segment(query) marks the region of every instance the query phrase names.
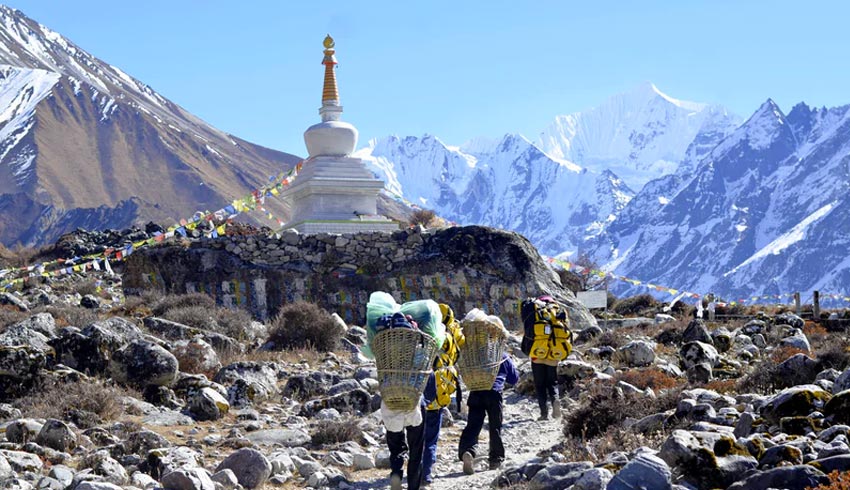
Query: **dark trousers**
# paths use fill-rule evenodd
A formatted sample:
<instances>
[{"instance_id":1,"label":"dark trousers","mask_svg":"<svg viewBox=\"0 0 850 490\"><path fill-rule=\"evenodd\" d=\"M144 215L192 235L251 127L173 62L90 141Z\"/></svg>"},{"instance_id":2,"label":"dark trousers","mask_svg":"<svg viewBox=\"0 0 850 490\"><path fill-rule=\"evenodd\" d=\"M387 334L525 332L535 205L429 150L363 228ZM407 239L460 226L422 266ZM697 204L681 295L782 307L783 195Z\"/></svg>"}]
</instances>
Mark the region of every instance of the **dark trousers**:
<instances>
[{"instance_id":1,"label":"dark trousers","mask_svg":"<svg viewBox=\"0 0 850 490\"><path fill-rule=\"evenodd\" d=\"M424 451L422 467L422 479L426 482L432 482L431 474L432 468L436 461L436 454L438 441L442 420L442 408L435 410L427 410L425 418L424 441Z\"/></svg>"},{"instance_id":2,"label":"dark trousers","mask_svg":"<svg viewBox=\"0 0 850 490\"><path fill-rule=\"evenodd\" d=\"M469 393L467 404L469 409L466 426L462 432L459 444L459 460L465 452L469 452L475 457L479 433L483 427L485 414L489 423L489 459L491 463L504 461L505 451L501 435L503 420L503 407L502 392L488 390L486 391L473 391Z\"/></svg>"},{"instance_id":3,"label":"dark trousers","mask_svg":"<svg viewBox=\"0 0 850 490\"><path fill-rule=\"evenodd\" d=\"M387 431L386 438L390 454L391 473L402 476L405 459L407 461L407 472L408 490L418 490L420 486L422 477L422 461L424 445L424 433L425 421L419 425L406 427L404 431L396 432Z\"/></svg>"},{"instance_id":4,"label":"dark trousers","mask_svg":"<svg viewBox=\"0 0 850 490\"><path fill-rule=\"evenodd\" d=\"M532 371L536 394L541 414L548 417L548 401L550 400L554 403L558 403L557 372L556 366L551 366L544 364L536 363L532 363Z\"/></svg>"}]
</instances>

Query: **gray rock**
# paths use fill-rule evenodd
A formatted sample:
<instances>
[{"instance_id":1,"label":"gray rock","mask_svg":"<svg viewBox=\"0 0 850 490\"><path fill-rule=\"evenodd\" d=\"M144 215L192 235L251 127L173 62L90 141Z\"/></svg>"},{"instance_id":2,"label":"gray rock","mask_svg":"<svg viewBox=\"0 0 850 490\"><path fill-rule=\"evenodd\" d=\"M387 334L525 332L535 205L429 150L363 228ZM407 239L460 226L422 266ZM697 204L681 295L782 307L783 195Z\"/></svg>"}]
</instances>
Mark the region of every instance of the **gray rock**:
<instances>
[{"instance_id":1,"label":"gray rock","mask_svg":"<svg viewBox=\"0 0 850 490\"><path fill-rule=\"evenodd\" d=\"M121 464L110 456L106 450L100 450L83 458L80 464L81 468L90 468L94 474L103 477L103 480L118 485L125 485L129 479L127 472Z\"/></svg>"},{"instance_id":2,"label":"gray rock","mask_svg":"<svg viewBox=\"0 0 850 490\"><path fill-rule=\"evenodd\" d=\"M832 392L836 393L850 389L850 368L841 373L835 380L832 388Z\"/></svg>"},{"instance_id":3,"label":"gray rock","mask_svg":"<svg viewBox=\"0 0 850 490\"><path fill-rule=\"evenodd\" d=\"M804 320L800 317L790 312L786 312L778 315L774 318L775 325L788 325L794 328L799 329L803 328L805 324Z\"/></svg>"},{"instance_id":4,"label":"gray rock","mask_svg":"<svg viewBox=\"0 0 850 490\"><path fill-rule=\"evenodd\" d=\"M171 352L178 361L180 371L188 373L198 374L215 373L222 367L215 349L200 337L197 337L189 340L181 340L174 342Z\"/></svg>"},{"instance_id":5,"label":"gray rock","mask_svg":"<svg viewBox=\"0 0 850 490\"><path fill-rule=\"evenodd\" d=\"M235 475L232 470L228 469L223 470L219 471L212 475L211 479L216 483L226 490L234 490L239 487L239 483Z\"/></svg>"},{"instance_id":6,"label":"gray rock","mask_svg":"<svg viewBox=\"0 0 850 490\"><path fill-rule=\"evenodd\" d=\"M568 463L558 463L545 466L534 474L530 479L529 484L529 489L553 489L557 488L566 489L572 485L581 478L582 474L592 468L592 463L586 462L572 462Z\"/></svg>"},{"instance_id":7,"label":"gray rock","mask_svg":"<svg viewBox=\"0 0 850 490\"><path fill-rule=\"evenodd\" d=\"M33 419L24 418L26 419L18 419L11 422L6 426L5 432L6 440L13 443L22 444L34 440L38 433L42 430L43 424Z\"/></svg>"},{"instance_id":8,"label":"gray rock","mask_svg":"<svg viewBox=\"0 0 850 490\"><path fill-rule=\"evenodd\" d=\"M784 417L799 416L807 416L815 410L823 406L824 402L830 399L831 395L819 387L814 385L801 385L788 388L770 398L761 409L761 414L769 423L778 424L780 419Z\"/></svg>"},{"instance_id":9,"label":"gray rock","mask_svg":"<svg viewBox=\"0 0 850 490\"><path fill-rule=\"evenodd\" d=\"M811 487L816 487L821 484L829 484L829 478L822 472L809 465L797 465L780 467L754 473L728 487L728 490L766 490L779 488L789 490L805 490Z\"/></svg>"},{"instance_id":10,"label":"gray rock","mask_svg":"<svg viewBox=\"0 0 850 490\"><path fill-rule=\"evenodd\" d=\"M776 376L775 380L779 386L787 387L810 383L814 381L817 375L819 367L818 362L805 354L798 353L781 362L777 367Z\"/></svg>"},{"instance_id":11,"label":"gray rock","mask_svg":"<svg viewBox=\"0 0 850 490\"><path fill-rule=\"evenodd\" d=\"M74 490L124 490L119 486L108 482L98 481L84 481L75 487Z\"/></svg>"},{"instance_id":12,"label":"gray rock","mask_svg":"<svg viewBox=\"0 0 850 490\"><path fill-rule=\"evenodd\" d=\"M74 449L77 445L77 437L69 425L61 421L53 419L48 419L45 423L36 437L35 442L40 445L54 449L58 451L66 451Z\"/></svg>"},{"instance_id":13,"label":"gray rock","mask_svg":"<svg viewBox=\"0 0 850 490\"><path fill-rule=\"evenodd\" d=\"M154 449L148 452L147 461L150 471L151 476L156 478L179 469L189 469L203 466L203 459L200 453L186 446L179 446L175 447L163 448Z\"/></svg>"},{"instance_id":14,"label":"gray rock","mask_svg":"<svg viewBox=\"0 0 850 490\"><path fill-rule=\"evenodd\" d=\"M791 347L796 348L802 350L806 352L810 352L811 348L810 344L807 338L803 332L798 329L794 334L786 337L780 340L780 347Z\"/></svg>"},{"instance_id":15,"label":"gray rock","mask_svg":"<svg viewBox=\"0 0 850 490\"><path fill-rule=\"evenodd\" d=\"M113 378L122 383L143 387L151 384L162 386L167 386L173 383L177 379L178 369L178 361L172 354L165 349L151 342L138 340L115 352L109 367Z\"/></svg>"},{"instance_id":16,"label":"gray rock","mask_svg":"<svg viewBox=\"0 0 850 490\"><path fill-rule=\"evenodd\" d=\"M0 455L0 481L9 477L13 474L13 470L10 464L4 456Z\"/></svg>"},{"instance_id":17,"label":"gray rock","mask_svg":"<svg viewBox=\"0 0 850 490\"><path fill-rule=\"evenodd\" d=\"M49 339L56 338L58 330L55 323L55 320L51 314L44 312L33 315L25 320L17 323L13 326L21 326L33 331L40 333Z\"/></svg>"},{"instance_id":18,"label":"gray rock","mask_svg":"<svg viewBox=\"0 0 850 490\"><path fill-rule=\"evenodd\" d=\"M735 426L734 432L734 436L738 438L745 437L749 436L752 432L753 425L756 419L754 414L750 412L742 412Z\"/></svg>"},{"instance_id":19,"label":"gray rock","mask_svg":"<svg viewBox=\"0 0 850 490\"><path fill-rule=\"evenodd\" d=\"M570 490L605 490L613 475L610 471L604 468L592 468L582 474L580 478L576 480Z\"/></svg>"},{"instance_id":20,"label":"gray rock","mask_svg":"<svg viewBox=\"0 0 850 490\"><path fill-rule=\"evenodd\" d=\"M161 479L161 483L166 490L216 490L215 485L205 469L201 468L189 468L185 469L178 469L165 474Z\"/></svg>"},{"instance_id":21,"label":"gray rock","mask_svg":"<svg viewBox=\"0 0 850 490\"><path fill-rule=\"evenodd\" d=\"M188 409L192 416L197 420L217 420L222 417L229 411L230 407L227 399L211 387L204 387L199 390L191 392L188 399Z\"/></svg>"},{"instance_id":22,"label":"gray rock","mask_svg":"<svg viewBox=\"0 0 850 490\"><path fill-rule=\"evenodd\" d=\"M639 488L658 490L671 489L672 485L671 480L671 471L666 462L660 458L650 454L644 453L635 458L619 471L607 485L607 490L633 490Z\"/></svg>"},{"instance_id":23,"label":"gray rock","mask_svg":"<svg viewBox=\"0 0 850 490\"><path fill-rule=\"evenodd\" d=\"M332 408L341 412L367 414L372 412L372 397L365 389L358 388L353 390L336 395L309 401L303 404L301 410L300 414L304 416L311 417L324 409Z\"/></svg>"},{"instance_id":24,"label":"gray rock","mask_svg":"<svg viewBox=\"0 0 850 490\"><path fill-rule=\"evenodd\" d=\"M137 471L131 475L130 480L130 484L136 487L144 489L146 488L158 486L157 481L147 474Z\"/></svg>"},{"instance_id":25,"label":"gray rock","mask_svg":"<svg viewBox=\"0 0 850 490\"><path fill-rule=\"evenodd\" d=\"M328 395L333 396L345 393L361 388L361 384L357 380L351 379L346 379L332 386L328 390Z\"/></svg>"},{"instance_id":26,"label":"gray rock","mask_svg":"<svg viewBox=\"0 0 850 490\"><path fill-rule=\"evenodd\" d=\"M55 479L60 482L66 487L70 485L73 480L75 473L72 469L66 466L62 465L53 465L47 475Z\"/></svg>"},{"instance_id":27,"label":"gray rock","mask_svg":"<svg viewBox=\"0 0 850 490\"><path fill-rule=\"evenodd\" d=\"M367 470L372 469L376 467L374 460L370 454L362 453L355 453L353 459L353 465L356 471Z\"/></svg>"},{"instance_id":28,"label":"gray rock","mask_svg":"<svg viewBox=\"0 0 850 490\"><path fill-rule=\"evenodd\" d=\"M42 476L38 481L34 487L38 490L65 490L66 485L55 479L51 477L47 476Z\"/></svg>"},{"instance_id":29,"label":"gray rock","mask_svg":"<svg viewBox=\"0 0 850 490\"><path fill-rule=\"evenodd\" d=\"M223 352L238 352L242 350L241 346L237 341L232 338L222 334L208 330L190 327L186 325L155 317L149 317L144 319L144 325L153 333L169 340L189 340L198 336L217 350Z\"/></svg>"},{"instance_id":30,"label":"gray rock","mask_svg":"<svg viewBox=\"0 0 850 490\"><path fill-rule=\"evenodd\" d=\"M80 301L79 306L88 309L96 309L100 308L100 300L93 295L87 294L82 297Z\"/></svg>"},{"instance_id":31,"label":"gray rock","mask_svg":"<svg viewBox=\"0 0 850 490\"><path fill-rule=\"evenodd\" d=\"M693 319L688 324L682 335L682 343L696 341L709 344L712 344L712 337L707 328L704 321L700 319Z\"/></svg>"},{"instance_id":32,"label":"gray rock","mask_svg":"<svg viewBox=\"0 0 850 490\"><path fill-rule=\"evenodd\" d=\"M0 456L3 456L14 471L18 473L29 472L39 473L43 467L43 463L37 455L20 451L4 450L0 450Z\"/></svg>"},{"instance_id":33,"label":"gray rock","mask_svg":"<svg viewBox=\"0 0 850 490\"><path fill-rule=\"evenodd\" d=\"M277 383L279 368L275 363L267 362L260 362L244 361L231 364L222 368L215 376L213 380L225 386L231 385L241 380L251 387L253 394L251 400L255 403L269 399L277 394ZM231 399L230 403L236 405Z\"/></svg>"},{"instance_id":34,"label":"gray rock","mask_svg":"<svg viewBox=\"0 0 850 490\"><path fill-rule=\"evenodd\" d=\"M706 364L711 367L715 366L720 358L718 353L714 346L706 343L695 341L684 343L679 351L680 361L683 368L687 370L694 366L701 364Z\"/></svg>"},{"instance_id":35,"label":"gray rock","mask_svg":"<svg viewBox=\"0 0 850 490\"><path fill-rule=\"evenodd\" d=\"M29 311L28 307L25 302L14 295L10 293L4 292L0 292L0 305L6 305L15 307L19 310L24 312Z\"/></svg>"},{"instance_id":36,"label":"gray rock","mask_svg":"<svg viewBox=\"0 0 850 490\"><path fill-rule=\"evenodd\" d=\"M620 361L631 367L639 367L651 365L655 359L654 343L643 340L634 340L617 350L617 355Z\"/></svg>"},{"instance_id":37,"label":"gray rock","mask_svg":"<svg viewBox=\"0 0 850 490\"><path fill-rule=\"evenodd\" d=\"M256 444L264 446L273 446L277 445L285 447L295 447L302 446L310 442L311 438L309 434L305 431L300 429L268 429L251 432L246 435L247 439Z\"/></svg>"},{"instance_id":38,"label":"gray rock","mask_svg":"<svg viewBox=\"0 0 850 490\"><path fill-rule=\"evenodd\" d=\"M142 418L142 422L144 425L167 426L183 426L194 425L194 420L190 417L174 410L166 409L159 409L158 411L147 414Z\"/></svg>"},{"instance_id":39,"label":"gray rock","mask_svg":"<svg viewBox=\"0 0 850 490\"><path fill-rule=\"evenodd\" d=\"M216 468L216 472L228 469L232 470L240 485L246 488L252 489L261 485L268 479L272 472L272 466L268 459L261 453L256 450L248 448L243 448L232 453Z\"/></svg>"}]
</instances>

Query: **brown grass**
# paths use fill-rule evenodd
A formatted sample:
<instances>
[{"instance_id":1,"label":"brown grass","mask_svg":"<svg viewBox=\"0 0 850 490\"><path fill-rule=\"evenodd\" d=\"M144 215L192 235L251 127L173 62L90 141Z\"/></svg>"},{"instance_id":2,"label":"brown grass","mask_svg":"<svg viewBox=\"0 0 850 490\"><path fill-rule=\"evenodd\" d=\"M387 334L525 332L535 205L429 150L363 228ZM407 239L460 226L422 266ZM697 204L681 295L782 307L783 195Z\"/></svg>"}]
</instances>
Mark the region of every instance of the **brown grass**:
<instances>
[{"instance_id":1,"label":"brown grass","mask_svg":"<svg viewBox=\"0 0 850 490\"><path fill-rule=\"evenodd\" d=\"M668 436L666 433L660 432L648 435L640 434L621 427L609 427L605 432L588 439L584 439L580 437L566 436L558 449L569 461L591 461L595 463L601 462L611 453L617 451L630 452L642 446L655 447L660 447Z\"/></svg>"},{"instance_id":2,"label":"brown grass","mask_svg":"<svg viewBox=\"0 0 850 490\"><path fill-rule=\"evenodd\" d=\"M770 356L770 360L775 363L778 364L784 361L793 356L801 353L808 356L810 354L805 350L790 346L782 346L777 348L772 352Z\"/></svg>"},{"instance_id":3,"label":"brown grass","mask_svg":"<svg viewBox=\"0 0 850 490\"><path fill-rule=\"evenodd\" d=\"M261 362L273 362L295 364L306 363L311 366L317 366L322 360L322 353L312 349L296 349L277 351L267 351L253 350L242 353L236 352L227 352L220 355L220 361L223 366L242 361Z\"/></svg>"},{"instance_id":4,"label":"brown grass","mask_svg":"<svg viewBox=\"0 0 850 490\"><path fill-rule=\"evenodd\" d=\"M732 379L726 379L722 380L714 380L709 382L704 385L704 388L710 390L723 394L732 393L736 393L738 385L738 380Z\"/></svg>"},{"instance_id":5,"label":"brown grass","mask_svg":"<svg viewBox=\"0 0 850 490\"><path fill-rule=\"evenodd\" d=\"M110 385L100 380L89 379L70 382L58 382L45 385L25 397L15 401L14 405L20 409L24 415L29 417L50 418L71 421L81 428L88 428L105 422L117 420L124 412L119 398L123 396L131 396L141 398L140 394L123 387Z\"/></svg>"},{"instance_id":6,"label":"brown grass","mask_svg":"<svg viewBox=\"0 0 850 490\"><path fill-rule=\"evenodd\" d=\"M279 313L268 325L270 333L268 340L274 343L276 349L299 349L310 348L325 352L335 350L344 332L342 327L333 319L329 313L317 305L302 301L298 301L284 306Z\"/></svg>"},{"instance_id":7,"label":"brown grass","mask_svg":"<svg viewBox=\"0 0 850 490\"><path fill-rule=\"evenodd\" d=\"M672 388L681 385L685 384L685 380L671 376L657 368L646 368L644 369L633 369L627 370L617 375L617 379L630 384L640 389L652 388L655 391Z\"/></svg>"},{"instance_id":8,"label":"brown grass","mask_svg":"<svg viewBox=\"0 0 850 490\"><path fill-rule=\"evenodd\" d=\"M588 441L608 431L612 427L619 427L628 418L638 418L672 409L676 407L682 388L674 388L661 393L655 398L651 398L644 395L622 395L610 384L597 384L590 387L587 392L587 396L579 407L573 411L565 418L564 431L565 437L577 437Z\"/></svg>"},{"instance_id":9,"label":"brown grass","mask_svg":"<svg viewBox=\"0 0 850 490\"><path fill-rule=\"evenodd\" d=\"M18 308L10 305L2 305L0 308L0 333L9 326L13 324L21 321L27 318L27 314L18 310Z\"/></svg>"},{"instance_id":10,"label":"brown grass","mask_svg":"<svg viewBox=\"0 0 850 490\"><path fill-rule=\"evenodd\" d=\"M363 432L360 428L356 419L349 418L344 420L323 420L318 423L311 436L311 440L312 444L319 446L342 443L348 441L363 442Z\"/></svg>"},{"instance_id":11,"label":"brown grass","mask_svg":"<svg viewBox=\"0 0 850 490\"><path fill-rule=\"evenodd\" d=\"M73 326L83 328L88 325L99 320L100 317L97 311L75 306L51 306L41 307L32 311L33 314L42 312L46 312L50 314L54 317L57 327Z\"/></svg>"},{"instance_id":12,"label":"brown grass","mask_svg":"<svg viewBox=\"0 0 850 490\"><path fill-rule=\"evenodd\" d=\"M807 490L850 490L850 471L839 472L838 470L833 470L828 476L830 480L830 484L822 484L816 487L807 487Z\"/></svg>"}]
</instances>

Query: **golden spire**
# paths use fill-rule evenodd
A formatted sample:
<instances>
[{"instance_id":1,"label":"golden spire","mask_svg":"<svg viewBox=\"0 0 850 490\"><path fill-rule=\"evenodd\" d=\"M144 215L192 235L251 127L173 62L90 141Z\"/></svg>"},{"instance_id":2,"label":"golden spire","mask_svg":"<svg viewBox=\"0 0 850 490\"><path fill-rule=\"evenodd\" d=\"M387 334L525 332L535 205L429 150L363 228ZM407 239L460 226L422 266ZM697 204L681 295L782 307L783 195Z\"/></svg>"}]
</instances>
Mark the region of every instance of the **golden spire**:
<instances>
[{"instance_id":1,"label":"golden spire","mask_svg":"<svg viewBox=\"0 0 850 490\"><path fill-rule=\"evenodd\" d=\"M325 48L324 53L324 58L322 62L325 67L324 83L322 95L322 105L339 105L339 97L335 75L335 67L337 63L334 55L335 51L334 49L335 43L332 37L328 34L323 42Z\"/></svg>"}]
</instances>

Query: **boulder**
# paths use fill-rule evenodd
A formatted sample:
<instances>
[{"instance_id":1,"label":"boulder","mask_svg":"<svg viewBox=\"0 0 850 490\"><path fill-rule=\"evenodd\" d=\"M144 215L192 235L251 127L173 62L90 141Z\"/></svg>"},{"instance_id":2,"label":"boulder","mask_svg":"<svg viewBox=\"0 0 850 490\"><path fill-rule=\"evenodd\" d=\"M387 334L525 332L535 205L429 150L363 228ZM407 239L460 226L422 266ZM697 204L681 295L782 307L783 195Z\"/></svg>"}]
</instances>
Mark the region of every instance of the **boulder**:
<instances>
[{"instance_id":1,"label":"boulder","mask_svg":"<svg viewBox=\"0 0 850 490\"><path fill-rule=\"evenodd\" d=\"M34 441L38 444L59 451L66 452L73 449L77 446L77 437L69 425L59 420L52 419L48 419L42 427Z\"/></svg>"},{"instance_id":2,"label":"boulder","mask_svg":"<svg viewBox=\"0 0 850 490\"><path fill-rule=\"evenodd\" d=\"M7 441L18 444L24 444L33 440L40 432L43 427L43 424L34 419L24 418L12 421L5 427L5 436Z\"/></svg>"},{"instance_id":3,"label":"boulder","mask_svg":"<svg viewBox=\"0 0 850 490\"><path fill-rule=\"evenodd\" d=\"M35 331L50 339L57 337L58 330L55 323L55 320L51 314L43 312L31 316L27 319L17 323L13 326L21 326L33 331Z\"/></svg>"},{"instance_id":4,"label":"boulder","mask_svg":"<svg viewBox=\"0 0 850 490\"><path fill-rule=\"evenodd\" d=\"M780 347L789 347L799 349L806 352L810 352L811 348L810 344L807 338L804 333L800 330L796 330L793 334L788 336L781 339L779 343Z\"/></svg>"},{"instance_id":5,"label":"boulder","mask_svg":"<svg viewBox=\"0 0 850 490\"><path fill-rule=\"evenodd\" d=\"M714 346L718 352L723 353L727 352L731 349L733 341L732 334L726 329L721 327L711 332L711 336L712 342Z\"/></svg>"},{"instance_id":6,"label":"boulder","mask_svg":"<svg viewBox=\"0 0 850 490\"><path fill-rule=\"evenodd\" d=\"M194 419L202 421L207 420L217 420L226 414L229 410L230 406L226 398L215 390L209 387L205 387L191 393L187 401L188 409Z\"/></svg>"},{"instance_id":7,"label":"boulder","mask_svg":"<svg viewBox=\"0 0 850 490\"><path fill-rule=\"evenodd\" d=\"M339 377L331 374L320 371L315 371L308 374L302 374L290 376L281 393L285 397L305 401L313 398L327 395L327 389L340 381ZM369 377L376 378L378 373L363 369L356 373L355 379L361 380Z\"/></svg>"},{"instance_id":8,"label":"boulder","mask_svg":"<svg viewBox=\"0 0 850 490\"><path fill-rule=\"evenodd\" d=\"M179 323L155 317L148 317L144 319L144 326L153 333L166 339L171 340L190 340L196 337L200 337L218 351L223 352L238 352L242 350L242 346L237 341L232 338L222 334L208 330L195 328Z\"/></svg>"},{"instance_id":9,"label":"boulder","mask_svg":"<svg viewBox=\"0 0 850 490\"><path fill-rule=\"evenodd\" d=\"M671 489L672 485L671 481L672 473L666 462L660 458L651 454L644 453L637 456L616 473L607 486L607 490L633 490L637 488L644 488L658 490Z\"/></svg>"},{"instance_id":10,"label":"boulder","mask_svg":"<svg viewBox=\"0 0 850 490\"><path fill-rule=\"evenodd\" d=\"M838 376L835 380L832 388L832 392L836 393L850 389L850 368L848 368Z\"/></svg>"},{"instance_id":11,"label":"boulder","mask_svg":"<svg viewBox=\"0 0 850 490\"><path fill-rule=\"evenodd\" d=\"M850 424L850 389L836 393L823 407L823 412L827 417L831 417L833 423L842 424Z\"/></svg>"},{"instance_id":12,"label":"boulder","mask_svg":"<svg viewBox=\"0 0 850 490\"><path fill-rule=\"evenodd\" d=\"M313 417L320 411L324 409L333 408L340 412L367 414L372 413L372 397L364 388L359 388L333 396L312 400L303 404L301 410L300 415L308 417Z\"/></svg>"},{"instance_id":13,"label":"boulder","mask_svg":"<svg viewBox=\"0 0 850 490\"><path fill-rule=\"evenodd\" d=\"M25 312L29 311L29 309L25 302L11 293L4 292L0 292L0 305L7 306L11 306L16 308L20 311Z\"/></svg>"},{"instance_id":14,"label":"boulder","mask_svg":"<svg viewBox=\"0 0 850 490\"><path fill-rule=\"evenodd\" d=\"M199 374L208 374L212 376L222 367L215 349L200 337L197 337L189 340L181 340L174 342L171 352L178 360L180 371L188 373Z\"/></svg>"},{"instance_id":15,"label":"boulder","mask_svg":"<svg viewBox=\"0 0 850 490\"><path fill-rule=\"evenodd\" d=\"M15 399L27 393L40 379L40 370L46 367L48 363L48 358L46 354L37 348L25 345L19 346L0 346L0 399L5 400Z\"/></svg>"},{"instance_id":16,"label":"boulder","mask_svg":"<svg viewBox=\"0 0 850 490\"><path fill-rule=\"evenodd\" d=\"M272 471L272 466L268 459L261 453L255 449L247 448L243 448L232 453L216 468L216 472L228 469L232 470L240 485L246 488L251 489L261 486L270 476Z\"/></svg>"},{"instance_id":17,"label":"boulder","mask_svg":"<svg viewBox=\"0 0 850 490\"><path fill-rule=\"evenodd\" d=\"M829 479L824 473L809 465L796 465L779 467L764 471L757 471L729 486L727 490L764 490L781 488L787 490L805 490L823 484L829 484Z\"/></svg>"},{"instance_id":18,"label":"boulder","mask_svg":"<svg viewBox=\"0 0 850 490\"><path fill-rule=\"evenodd\" d=\"M165 474L161 479L161 483L165 490L216 490L216 486L204 468L187 468L185 469L178 469Z\"/></svg>"},{"instance_id":19,"label":"boulder","mask_svg":"<svg viewBox=\"0 0 850 490\"><path fill-rule=\"evenodd\" d=\"M697 341L692 341L682 345L679 352L681 366L686 370L694 366L701 364L705 364L711 367L715 366L720 358L719 354L713 345Z\"/></svg>"},{"instance_id":20,"label":"boulder","mask_svg":"<svg viewBox=\"0 0 850 490\"><path fill-rule=\"evenodd\" d=\"M582 474L592 468L592 464L588 462L568 462L545 465L534 473L529 482L528 488L534 490L552 489L559 488L565 489L568 488L581 478Z\"/></svg>"},{"instance_id":21,"label":"boulder","mask_svg":"<svg viewBox=\"0 0 850 490\"><path fill-rule=\"evenodd\" d=\"M88 455L83 458L80 463L80 468L90 468L94 474L102 477L104 481L118 485L123 485L127 483L129 479L128 473L120 463L111 457L109 453L105 450L101 450Z\"/></svg>"},{"instance_id":22,"label":"boulder","mask_svg":"<svg viewBox=\"0 0 850 490\"><path fill-rule=\"evenodd\" d=\"M575 482L571 488L571 490L605 490L609 481L613 478L613 474L608 469L602 468L592 468L584 472Z\"/></svg>"},{"instance_id":23,"label":"boulder","mask_svg":"<svg viewBox=\"0 0 850 490\"><path fill-rule=\"evenodd\" d=\"M145 464L146 472L155 478L159 478L168 473L176 470L203 467L203 458L200 453L186 446L175 446L177 447L157 448L148 452Z\"/></svg>"},{"instance_id":24,"label":"boulder","mask_svg":"<svg viewBox=\"0 0 850 490\"><path fill-rule=\"evenodd\" d=\"M177 379L178 369L178 361L172 354L162 347L149 341L136 340L115 353L109 367L110 372L114 379L122 383L138 386L143 388L149 384L166 386L171 384Z\"/></svg>"},{"instance_id":25,"label":"boulder","mask_svg":"<svg viewBox=\"0 0 850 490\"><path fill-rule=\"evenodd\" d=\"M785 312L778 315L774 318L774 323L777 325L788 325L794 328L803 330L805 322L802 318L795 314L789 312Z\"/></svg>"},{"instance_id":26,"label":"boulder","mask_svg":"<svg viewBox=\"0 0 850 490\"><path fill-rule=\"evenodd\" d=\"M294 447L303 446L311 441L311 437L306 431L299 429L268 429L249 432L246 436L247 439L256 444L266 446L272 446L279 445L285 447Z\"/></svg>"},{"instance_id":27,"label":"boulder","mask_svg":"<svg viewBox=\"0 0 850 490\"><path fill-rule=\"evenodd\" d=\"M649 341L643 340L635 340L618 349L617 354L619 360L628 366L633 367L641 367L651 365L655 359L655 351L654 353L655 344Z\"/></svg>"},{"instance_id":28,"label":"boulder","mask_svg":"<svg viewBox=\"0 0 850 490\"><path fill-rule=\"evenodd\" d=\"M801 385L786 389L770 398L760 409L761 416L767 421L772 424L778 424L781 418L795 416L807 416L816 410L822 407L831 397L829 393L815 385Z\"/></svg>"},{"instance_id":29,"label":"boulder","mask_svg":"<svg viewBox=\"0 0 850 490\"><path fill-rule=\"evenodd\" d=\"M707 328L704 321L701 319L694 319L689 322L682 335L682 342L685 343L695 341L702 342L708 344L712 344L712 337Z\"/></svg>"},{"instance_id":30,"label":"boulder","mask_svg":"<svg viewBox=\"0 0 850 490\"><path fill-rule=\"evenodd\" d=\"M230 364L220 369L213 379L216 382L227 387L233 384L238 380L242 380L252 388L253 392L253 401L258 402L270 399L277 394L277 385L278 375L280 368L276 363L268 362L243 361Z\"/></svg>"},{"instance_id":31,"label":"boulder","mask_svg":"<svg viewBox=\"0 0 850 490\"><path fill-rule=\"evenodd\" d=\"M814 381L819 369L819 365L816 360L802 353L798 353L781 362L777 367L774 381L781 387L787 387L811 383Z\"/></svg>"}]
</instances>

